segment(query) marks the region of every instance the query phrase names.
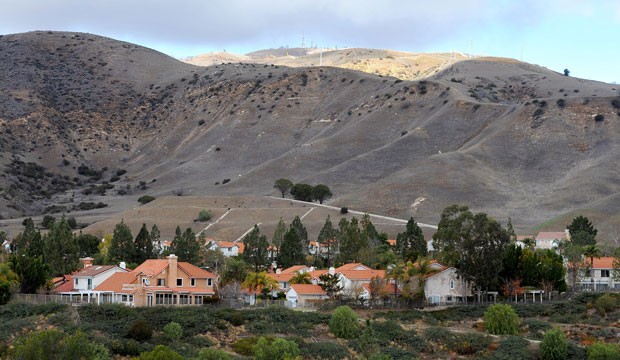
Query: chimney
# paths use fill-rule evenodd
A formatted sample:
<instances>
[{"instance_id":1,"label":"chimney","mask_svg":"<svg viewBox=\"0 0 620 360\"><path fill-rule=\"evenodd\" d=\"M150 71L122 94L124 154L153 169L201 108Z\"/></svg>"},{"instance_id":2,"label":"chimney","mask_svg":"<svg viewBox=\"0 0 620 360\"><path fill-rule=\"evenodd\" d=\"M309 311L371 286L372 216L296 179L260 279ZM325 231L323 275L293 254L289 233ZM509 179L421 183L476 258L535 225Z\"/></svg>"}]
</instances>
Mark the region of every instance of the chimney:
<instances>
[{"instance_id":1,"label":"chimney","mask_svg":"<svg viewBox=\"0 0 620 360\"><path fill-rule=\"evenodd\" d=\"M121 263L120 261L119 267L123 269L126 269L126 264L123 260Z\"/></svg>"},{"instance_id":2,"label":"chimney","mask_svg":"<svg viewBox=\"0 0 620 360\"><path fill-rule=\"evenodd\" d=\"M277 268L275 272L277 274L281 274L282 270L281 268Z\"/></svg>"},{"instance_id":3,"label":"chimney","mask_svg":"<svg viewBox=\"0 0 620 360\"><path fill-rule=\"evenodd\" d=\"M79 259L83 266L83 268L86 268L92 266L93 264L94 259L91 257L84 257L86 258L81 258Z\"/></svg>"},{"instance_id":4,"label":"chimney","mask_svg":"<svg viewBox=\"0 0 620 360\"><path fill-rule=\"evenodd\" d=\"M178 258L175 254L171 254L167 257L168 261L168 273L167 271L168 277L166 286L170 287L175 287L177 283L177 262Z\"/></svg>"},{"instance_id":5,"label":"chimney","mask_svg":"<svg viewBox=\"0 0 620 360\"><path fill-rule=\"evenodd\" d=\"M334 267L330 267L328 271L329 274L331 275L335 275L335 269Z\"/></svg>"}]
</instances>

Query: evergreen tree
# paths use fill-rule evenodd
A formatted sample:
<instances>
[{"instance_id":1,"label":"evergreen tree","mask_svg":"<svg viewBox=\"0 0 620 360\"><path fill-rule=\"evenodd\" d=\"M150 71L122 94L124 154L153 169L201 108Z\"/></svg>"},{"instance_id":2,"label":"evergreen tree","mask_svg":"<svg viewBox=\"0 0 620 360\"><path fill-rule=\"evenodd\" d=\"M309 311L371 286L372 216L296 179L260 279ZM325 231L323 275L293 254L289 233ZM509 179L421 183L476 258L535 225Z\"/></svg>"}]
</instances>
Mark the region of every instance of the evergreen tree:
<instances>
[{"instance_id":1,"label":"evergreen tree","mask_svg":"<svg viewBox=\"0 0 620 360\"><path fill-rule=\"evenodd\" d=\"M175 232L175 236L170 247L170 253L178 256L179 261L190 262L188 263L194 264L198 263L200 259L200 244L192 229L188 227L182 234L179 226L178 225Z\"/></svg>"},{"instance_id":2,"label":"evergreen tree","mask_svg":"<svg viewBox=\"0 0 620 360\"><path fill-rule=\"evenodd\" d=\"M11 248L12 253L17 254L24 254L27 252L31 242L34 236L38 233L35 228L33 220L30 218L26 218L22 223L24 226L24 231L16 236L12 243ZM40 231L39 234L40 237Z\"/></svg>"},{"instance_id":3,"label":"evergreen tree","mask_svg":"<svg viewBox=\"0 0 620 360\"><path fill-rule=\"evenodd\" d=\"M280 218L276 226L272 240L272 244L275 249L272 249L272 257L277 258L278 253L284 239L284 237L287 231L286 225L282 218ZM272 261L274 260L273 258Z\"/></svg>"},{"instance_id":4,"label":"evergreen tree","mask_svg":"<svg viewBox=\"0 0 620 360\"><path fill-rule=\"evenodd\" d=\"M138 234L135 239L136 254L133 262L140 264L144 262L145 260L154 258L153 247L153 243L150 236L149 232L147 229L146 224L143 224Z\"/></svg>"},{"instance_id":5,"label":"evergreen tree","mask_svg":"<svg viewBox=\"0 0 620 360\"><path fill-rule=\"evenodd\" d=\"M406 226L405 232L397 234L396 249L397 251L405 261L415 261L419 257L424 257L428 255L427 245L422 231L413 218L410 218Z\"/></svg>"},{"instance_id":6,"label":"evergreen tree","mask_svg":"<svg viewBox=\"0 0 620 360\"><path fill-rule=\"evenodd\" d=\"M596 243L596 236L598 232L594 227L590 220L586 217L582 216L578 216L572 220L571 224L567 225L571 238L572 242L576 245L580 246L595 245Z\"/></svg>"},{"instance_id":7,"label":"evergreen tree","mask_svg":"<svg viewBox=\"0 0 620 360\"><path fill-rule=\"evenodd\" d=\"M289 229L285 235L278 258L278 262L283 268L287 268L291 266L300 264L304 262L305 258L302 241L299 236L297 231L291 225Z\"/></svg>"},{"instance_id":8,"label":"evergreen tree","mask_svg":"<svg viewBox=\"0 0 620 360\"><path fill-rule=\"evenodd\" d=\"M49 271L49 267L45 262L42 256L32 257L17 255L12 255L9 260L11 269L18 275L19 279L20 293L36 293L38 289L45 285L50 274Z\"/></svg>"},{"instance_id":9,"label":"evergreen tree","mask_svg":"<svg viewBox=\"0 0 620 360\"><path fill-rule=\"evenodd\" d=\"M163 250L160 243L161 237L160 232L156 224L155 223L152 227L150 234L150 238L153 244L153 252L154 258L160 258L163 251Z\"/></svg>"},{"instance_id":10,"label":"evergreen tree","mask_svg":"<svg viewBox=\"0 0 620 360\"><path fill-rule=\"evenodd\" d=\"M26 250L26 256L31 258L38 257L43 257L45 252L45 244L41 235L40 231L36 231L32 237Z\"/></svg>"},{"instance_id":11,"label":"evergreen tree","mask_svg":"<svg viewBox=\"0 0 620 360\"><path fill-rule=\"evenodd\" d=\"M375 248L381 245L385 241L377 231L372 223L368 214L364 214L360 223L362 230L361 237L362 235L362 242L367 243L370 247Z\"/></svg>"},{"instance_id":12,"label":"evergreen tree","mask_svg":"<svg viewBox=\"0 0 620 360\"><path fill-rule=\"evenodd\" d=\"M79 251L79 257L93 257L98 251L98 247L100 242L99 238L91 234L85 234L81 232L76 236L76 240L78 245Z\"/></svg>"},{"instance_id":13,"label":"evergreen tree","mask_svg":"<svg viewBox=\"0 0 620 360\"><path fill-rule=\"evenodd\" d=\"M77 269L79 264L79 249L76 238L72 233L72 231L66 220L64 214L60 220L52 223L50 231L44 238L44 247L45 251L44 258L49 267L52 276L60 276L71 273Z\"/></svg>"},{"instance_id":14,"label":"evergreen tree","mask_svg":"<svg viewBox=\"0 0 620 360\"><path fill-rule=\"evenodd\" d=\"M268 256L268 248L269 244L267 240L266 236L262 235L257 225L254 225L254 227L243 239L244 248L243 259L250 265L254 267L255 272L259 272L263 267L267 266L269 261Z\"/></svg>"},{"instance_id":15,"label":"evergreen tree","mask_svg":"<svg viewBox=\"0 0 620 360\"><path fill-rule=\"evenodd\" d=\"M326 262L328 266L333 266L335 256L338 252L337 244L336 240L337 232L334 228L331 221L329 214L324 225L320 231L317 240L321 245L327 247L326 256Z\"/></svg>"},{"instance_id":16,"label":"evergreen tree","mask_svg":"<svg viewBox=\"0 0 620 360\"><path fill-rule=\"evenodd\" d=\"M309 244L308 236L307 231L305 227L302 223L299 216L296 216L292 222L290 226L290 228L294 230L297 234L298 237L303 245L304 253L307 252L307 251Z\"/></svg>"},{"instance_id":17,"label":"evergreen tree","mask_svg":"<svg viewBox=\"0 0 620 360\"><path fill-rule=\"evenodd\" d=\"M340 247L339 261L343 263L361 261L361 251L368 247L367 239L362 238L357 218L353 217L350 222L344 218L340 221L339 226L338 239Z\"/></svg>"},{"instance_id":18,"label":"evergreen tree","mask_svg":"<svg viewBox=\"0 0 620 360\"><path fill-rule=\"evenodd\" d=\"M122 219L120 223L116 224L108 251L108 262L117 264L122 261L131 262L135 259L136 250L131 231Z\"/></svg>"}]
</instances>

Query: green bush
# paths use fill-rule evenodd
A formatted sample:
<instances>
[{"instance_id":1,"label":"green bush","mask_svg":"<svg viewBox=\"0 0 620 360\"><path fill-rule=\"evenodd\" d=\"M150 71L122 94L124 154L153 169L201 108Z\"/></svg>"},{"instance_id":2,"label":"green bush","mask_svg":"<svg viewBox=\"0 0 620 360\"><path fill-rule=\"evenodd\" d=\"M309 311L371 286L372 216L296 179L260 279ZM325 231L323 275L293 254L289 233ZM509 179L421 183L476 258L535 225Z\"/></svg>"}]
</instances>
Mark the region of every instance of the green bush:
<instances>
[{"instance_id":1,"label":"green bush","mask_svg":"<svg viewBox=\"0 0 620 360\"><path fill-rule=\"evenodd\" d=\"M299 355L300 351L298 345L293 341L286 340L282 338L278 338L272 341L271 341L264 337L260 337L254 348L254 360L284 360L293 359Z\"/></svg>"},{"instance_id":2,"label":"green bush","mask_svg":"<svg viewBox=\"0 0 620 360\"><path fill-rule=\"evenodd\" d=\"M540 353L542 360L563 360L567 358L567 341L565 336L561 329L557 328L550 330L546 333L540 346Z\"/></svg>"},{"instance_id":3,"label":"green bush","mask_svg":"<svg viewBox=\"0 0 620 360\"><path fill-rule=\"evenodd\" d=\"M198 355L197 360L230 360L231 356L223 350L217 349L207 348L201 349Z\"/></svg>"},{"instance_id":4,"label":"green bush","mask_svg":"<svg viewBox=\"0 0 620 360\"><path fill-rule=\"evenodd\" d=\"M255 336L252 337L242 338L233 343L231 347L237 353L241 355L250 356L254 355L254 348L258 342L259 338Z\"/></svg>"},{"instance_id":5,"label":"green bush","mask_svg":"<svg viewBox=\"0 0 620 360\"><path fill-rule=\"evenodd\" d=\"M427 341L432 342L436 344L447 345L451 343L455 340L455 335L449 330L443 327L430 327L425 330L424 335Z\"/></svg>"},{"instance_id":6,"label":"green bush","mask_svg":"<svg viewBox=\"0 0 620 360\"><path fill-rule=\"evenodd\" d=\"M169 322L163 329L164 335L169 339L175 341L173 340L178 340L182 337L183 333L183 329L182 329L181 325L175 322Z\"/></svg>"},{"instance_id":7,"label":"green bush","mask_svg":"<svg viewBox=\"0 0 620 360\"><path fill-rule=\"evenodd\" d=\"M461 355L471 355L483 350L487 348L491 344L492 340L487 336L477 333L466 333L462 334L455 334L455 338L450 345L450 349L456 352Z\"/></svg>"},{"instance_id":8,"label":"green bush","mask_svg":"<svg viewBox=\"0 0 620 360\"><path fill-rule=\"evenodd\" d=\"M198 220L198 221L203 222L209 221L212 217L212 214L210 210L203 209L199 211Z\"/></svg>"},{"instance_id":9,"label":"green bush","mask_svg":"<svg viewBox=\"0 0 620 360\"><path fill-rule=\"evenodd\" d=\"M152 201L156 199L155 197L148 195L144 195L139 198L138 197L138 202L139 202L143 205Z\"/></svg>"},{"instance_id":10,"label":"green bush","mask_svg":"<svg viewBox=\"0 0 620 360\"><path fill-rule=\"evenodd\" d=\"M490 334L501 335L515 335L519 333L519 319L515 311L510 305L500 304L494 304L488 308L488 309L484 314L484 321L486 329Z\"/></svg>"},{"instance_id":11,"label":"green bush","mask_svg":"<svg viewBox=\"0 0 620 360\"><path fill-rule=\"evenodd\" d=\"M616 344L609 344L597 342L587 348L588 360L620 360L620 347Z\"/></svg>"},{"instance_id":12,"label":"green bush","mask_svg":"<svg viewBox=\"0 0 620 360\"><path fill-rule=\"evenodd\" d=\"M110 359L110 355L106 348L97 343L91 343L83 333L78 332L74 335L69 336L57 330L48 330L31 333L18 339L15 343L11 356L12 359L38 359L42 360L49 359Z\"/></svg>"},{"instance_id":13,"label":"green bush","mask_svg":"<svg viewBox=\"0 0 620 360\"><path fill-rule=\"evenodd\" d=\"M597 311L600 315L604 315L607 313L614 311L618 304L618 299L615 295L607 293L601 296L595 301L594 305Z\"/></svg>"},{"instance_id":14,"label":"green bush","mask_svg":"<svg viewBox=\"0 0 620 360\"><path fill-rule=\"evenodd\" d=\"M349 339L354 338L358 336L360 331L357 314L348 306L340 306L334 310L329 325L330 332L331 332L337 337L345 339Z\"/></svg>"},{"instance_id":15,"label":"green bush","mask_svg":"<svg viewBox=\"0 0 620 360\"><path fill-rule=\"evenodd\" d=\"M140 354L137 360L183 360L184 358L179 354L165 345L158 345L151 351L145 352Z\"/></svg>"},{"instance_id":16,"label":"green bush","mask_svg":"<svg viewBox=\"0 0 620 360\"><path fill-rule=\"evenodd\" d=\"M500 341L498 347L494 353L490 356L489 360L511 360L515 359L524 360L534 359L534 356L532 352L529 347L529 341L520 337L510 335Z\"/></svg>"},{"instance_id":17,"label":"green bush","mask_svg":"<svg viewBox=\"0 0 620 360\"><path fill-rule=\"evenodd\" d=\"M547 330L551 329L551 325L547 322L538 319L532 318L534 319L524 319L523 324L527 329L529 333L532 338L541 340L543 338L544 334Z\"/></svg>"},{"instance_id":18,"label":"green bush","mask_svg":"<svg viewBox=\"0 0 620 360\"><path fill-rule=\"evenodd\" d=\"M148 340L152 337L153 329L145 320L139 319L133 322L129 328L127 333L127 337L134 340L142 342Z\"/></svg>"},{"instance_id":19,"label":"green bush","mask_svg":"<svg viewBox=\"0 0 620 360\"><path fill-rule=\"evenodd\" d=\"M347 348L339 344L330 342L308 343L304 342L300 344L300 349L303 359L308 359L335 360L346 359L350 356Z\"/></svg>"}]
</instances>

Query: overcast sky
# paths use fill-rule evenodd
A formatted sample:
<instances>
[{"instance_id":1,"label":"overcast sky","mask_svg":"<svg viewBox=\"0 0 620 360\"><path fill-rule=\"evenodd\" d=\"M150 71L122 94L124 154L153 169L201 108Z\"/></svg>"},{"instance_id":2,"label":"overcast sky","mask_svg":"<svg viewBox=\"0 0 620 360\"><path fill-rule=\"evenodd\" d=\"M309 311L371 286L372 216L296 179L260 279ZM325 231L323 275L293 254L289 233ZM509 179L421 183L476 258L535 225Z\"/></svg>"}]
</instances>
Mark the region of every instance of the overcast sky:
<instances>
[{"instance_id":1,"label":"overcast sky","mask_svg":"<svg viewBox=\"0 0 620 360\"><path fill-rule=\"evenodd\" d=\"M214 51L245 53L266 48L299 47L304 39L306 46L335 47L361 47L420 52L448 52L452 50L475 54L510 57L541 65L560 72L567 67L573 76L609 82L620 81L620 1L615 0L314 0L13 0L0 0L0 35L35 30L81 31L132 42L158 50L178 58Z\"/></svg>"}]
</instances>

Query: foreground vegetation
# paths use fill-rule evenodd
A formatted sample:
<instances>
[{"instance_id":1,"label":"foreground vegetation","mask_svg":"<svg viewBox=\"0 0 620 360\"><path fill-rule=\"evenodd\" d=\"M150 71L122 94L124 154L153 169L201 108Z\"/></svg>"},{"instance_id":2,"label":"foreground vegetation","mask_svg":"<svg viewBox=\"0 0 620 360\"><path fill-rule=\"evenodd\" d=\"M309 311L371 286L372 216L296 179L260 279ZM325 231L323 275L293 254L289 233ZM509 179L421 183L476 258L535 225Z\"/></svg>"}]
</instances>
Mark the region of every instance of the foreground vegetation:
<instances>
[{"instance_id":1,"label":"foreground vegetation","mask_svg":"<svg viewBox=\"0 0 620 360\"><path fill-rule=\"evenodd\" d=\"M584 294L568 301L545 304L524 304L507 306L501 311L513 311L518 317L518 328L510 328L511 335L491 336L482 319L492 321L494 309L484 306L465 306L427 312L412 309L397 311L354 311L344 306L333 311L301 312L278 307L262 309L238 310L208 306L181 308L173 307L133 308L117 305L71 307L57 304L35 305L11 303L0 307L0 358L72 358L101 359L138 357L142 359L177 358L220 359L435 359L451 357L485 359L616 359L619 355L614 325L620 318L620 297L616 295ZM599 311L598 306L602 297L611 297L615 303L604 312Z\"/></svg>"}]
</instances>

